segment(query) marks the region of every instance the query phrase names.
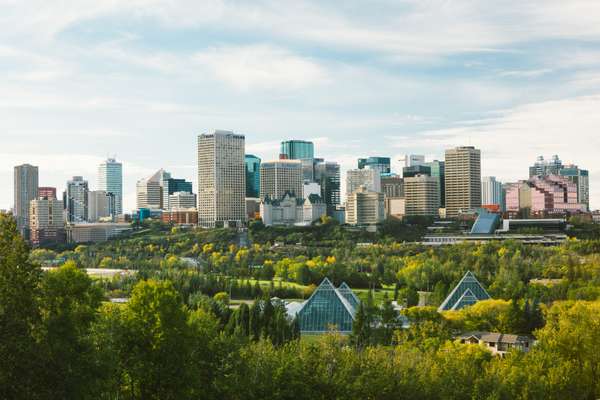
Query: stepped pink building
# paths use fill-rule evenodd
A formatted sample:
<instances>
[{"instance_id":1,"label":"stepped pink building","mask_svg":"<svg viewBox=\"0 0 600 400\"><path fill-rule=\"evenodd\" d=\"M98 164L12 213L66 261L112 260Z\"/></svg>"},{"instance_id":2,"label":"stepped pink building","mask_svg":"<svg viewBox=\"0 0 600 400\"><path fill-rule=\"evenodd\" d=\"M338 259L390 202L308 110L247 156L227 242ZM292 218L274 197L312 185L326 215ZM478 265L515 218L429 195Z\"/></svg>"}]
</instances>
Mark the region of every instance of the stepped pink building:
<instances>
[{"instance_id":1,"label":"stepped pink building","mask_svg":"<svg viewBox=\"0 0 600 400\"><path fill-rule=\"evenodd\" d=\"M550 213L567 213L582 212L586 210L586 205L578 202L577 198L578 194L577 185L564 177L555 175L550 175L543 177L533 177L526 181L520 181L509 186L506 192L506 210L509 212L518 212L522 210L529 210L531 214Z\"/></svg>"}]
</instances>

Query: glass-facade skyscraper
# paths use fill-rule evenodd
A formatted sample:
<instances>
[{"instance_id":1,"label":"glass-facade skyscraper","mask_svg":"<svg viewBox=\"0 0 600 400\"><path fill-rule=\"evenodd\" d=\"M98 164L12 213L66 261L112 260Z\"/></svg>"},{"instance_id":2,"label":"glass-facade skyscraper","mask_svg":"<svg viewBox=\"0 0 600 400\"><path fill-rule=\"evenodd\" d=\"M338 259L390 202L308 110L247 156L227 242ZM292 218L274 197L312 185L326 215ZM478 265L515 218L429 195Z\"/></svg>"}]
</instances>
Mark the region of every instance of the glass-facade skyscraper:
<instances>
[{"instance_id":1,"label":"glass-facade skyscraper","mask_svg":"<svg viewBox=\"0 0 600 400\"><path fill-rule=\"evenodd\" d=\"M251 198L258 198L260 194L260 169L261 159L254 155L250 154L246 154L245 157L246 188L246 197Z\"/></svg>"},{"instance_id":2,"label":"glass-facade skyscraper","mask_svg":"<svg viewBox=\"0 0 600 400\"><path fill-rule=\"evenodd\" d=\"M115 205L114 214L119 215L123 214L123 188L122 165L113 158L109 158L99 165L98 174L98 190L113 194L114 196Z\"/></svg>"},{"instance_id":3,"label":"glass-facade skyscraper","mask_svg":"<svg viewBox=\"0 0 600 400\"><path fill-rule=\"evenodd\" d=\"M313 142L300 140L290 140L281 142L280 151L280 158L283 159L301 160L302 159L310 159L314 158L314 146Z\"/></svg>"},{"instance_id":4,"label":"glass-facade skyscraper","mask_svg":"<svg viewBox=\"0 0 600 400\"><path fill-rule=\"evenodd\" d=\"M38 167L27 164L14 166L14 213L19 231L23 232L29 227L29 209L31 200L38 198Z\"/></svg>"}]
</instances>

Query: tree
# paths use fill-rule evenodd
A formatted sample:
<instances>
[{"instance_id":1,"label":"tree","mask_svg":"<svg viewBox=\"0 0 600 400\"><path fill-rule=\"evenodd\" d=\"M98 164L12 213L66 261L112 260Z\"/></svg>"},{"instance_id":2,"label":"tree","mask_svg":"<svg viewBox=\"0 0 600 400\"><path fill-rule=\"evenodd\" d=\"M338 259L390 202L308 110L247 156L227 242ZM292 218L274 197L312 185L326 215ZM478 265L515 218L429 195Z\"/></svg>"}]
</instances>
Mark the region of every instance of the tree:
<instances>
[{"instance_id":1,"label":"tree","mask_svg":"<svg viewBox=\"0 0 600 400\"><path fill-rule=\"evenodd\" d=\"M45 274L41 283L41 296L40 305L42 317L40 332L42 348L45 361L45 373L48 385L48 390L53 398L95 398L103 391L101 380L103 370L99 364L96 350L93 346L90 336L91 326L96 317L97 310L101 303L102 293L85 272L79 270L71 260L57 270Z\"/></svg>"},{"instance_id":2,"label":"tree","mask_svg":"<svg viewBox=\"0 0 600 400\"><path fill-rule=\"evenodd\" d=\"M37 301L39 295L40 267L28 261L29 250L21 235L17 232L15 220L11 216L0 213L0 398L13 399L33 399L41 397L40 377L43 365L35 338L35 328L39 326L40 316Z\"/></svg>"},{"instance_id":3,"label":"tree","mask_svg":"<svg viewBox=\"0 0 600 400\"><path fill-rule=\"evenodd\" d=\"M192 347L191 330L187 322L188 314L171 282L150 280L138 283L134 288L129 302L122 316L122 335L119 339L119 358L123 364L123 370L126 376L126 390L133 399L176 399L187 398L192 390L191 386L193 382L191 359Z\"/></svg>"},{"instance_id":4,"label":"tree","mask_svg":"<svg viewBox=\"0 0 600 400\"><path fill-rule=\"evenodd\" d=\"M366 346L370 343L371 337L371 326L372 318L368 311L368 307L361 302L355 316L355 319L352 328L352 332L350 338L351 343L358 349L360 349Z\"/></svg>"}]
</instances>

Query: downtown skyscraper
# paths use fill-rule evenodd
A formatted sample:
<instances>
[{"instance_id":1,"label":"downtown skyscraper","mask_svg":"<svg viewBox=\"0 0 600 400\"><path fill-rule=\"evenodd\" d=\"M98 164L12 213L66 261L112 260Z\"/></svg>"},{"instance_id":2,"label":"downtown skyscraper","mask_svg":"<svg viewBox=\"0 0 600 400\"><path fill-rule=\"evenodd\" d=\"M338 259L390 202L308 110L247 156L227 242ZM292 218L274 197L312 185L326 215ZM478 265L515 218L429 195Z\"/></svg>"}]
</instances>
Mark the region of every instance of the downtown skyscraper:
<instances>
[{"instance_id":1,"label":"downtown skyscraper","mask_svg":"<svg viewBox=\"0 0 600 400\"><path fill-rule=\"evenodd\" d=\"M445 196L446 216L450 218L456 217L461 213L481 206L481 155L480 150L469 145L446 150L445 155Z\"/></svg>"},{"instance_id":2,"label":"downtown skyscraper","mask_svg":"<svg viewBox=\"0 0 600 400\"><path fill-rule=\"evenodd\" d=\"M114 214L115 216L123 214L123 188L122 165L113 158L109 158L99 165L98 172L98 190L114 195Z\"/></svg>"},{"instance_id":3,"label":"downtown skyscraper","mask_svg":"<svg viewBox=\"0 0 600 400\"><path fill-rule=\"evenodd\" d=\"M14 213L17 223L17 228L22 232L28 228L29 224L29 216L30 202L38 198L38 173L38 167L27 164L24 164L14 167Z\"/></svg>"},{"instance_id":4,"label":"downtown skyscraper","mask_svg":"<svg viewBox=\"0 0 600 400\"><path fill-rule=\"evenodd\" d=\"M216 130L214 133L198 135L198 222L200 226L206 228L228 226L240 226L246 221L245 200L246 187L245 176L245 137L229 131Z\"/></svg>"}]
</instances>

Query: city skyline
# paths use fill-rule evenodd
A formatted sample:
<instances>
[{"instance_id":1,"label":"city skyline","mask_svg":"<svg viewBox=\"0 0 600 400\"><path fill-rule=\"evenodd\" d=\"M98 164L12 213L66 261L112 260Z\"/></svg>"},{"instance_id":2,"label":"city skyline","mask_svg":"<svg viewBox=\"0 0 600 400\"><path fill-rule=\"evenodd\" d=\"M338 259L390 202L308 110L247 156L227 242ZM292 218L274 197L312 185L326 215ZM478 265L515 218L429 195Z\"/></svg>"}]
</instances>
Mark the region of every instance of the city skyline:
<instances>
[{"instance_id":1,"label":"city skyline","mask_svg":"<svg viewBox=\"0 0 600 400\"><path fill-rule=\"evenodd\" d=\"M527 178L527 170L538 155L555 155L589 170L591 209L600 208L600 166L594 152L600 145L600 79L600 27L596 22L600 4L577 0L568 3L505 1L491 8L484 1L450 5L444 1L379 2L367 8L360 2L335 3L298 0L292 5L266 1L240 4L217 0L209 2L76 2L59 7L43 7L37 1L13 3L3 6L0 52L5 79L0 84L5 101L0 102L0 137L5 144L0 153L0 210L12 207L12 167L25 163L40 166L39 184L63 189L66 180L79 175L95 184L97 165L114 153L123 164L124 210L135 207L135 182L161 167L196 184L194 141L199 133L223 128L246 136L246 152L267 160L277 158L282 139L314 140L316 156L341 163L342 173L355 166L358 157L389 156L397 173L400 155L414 153L441 160L446 148L470 145L482 150L482 175L495 176L504 183Z\"/></svg>"}]
</instances>

